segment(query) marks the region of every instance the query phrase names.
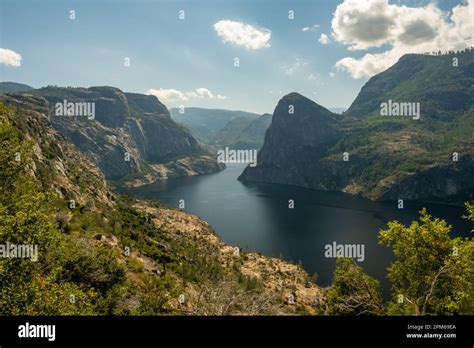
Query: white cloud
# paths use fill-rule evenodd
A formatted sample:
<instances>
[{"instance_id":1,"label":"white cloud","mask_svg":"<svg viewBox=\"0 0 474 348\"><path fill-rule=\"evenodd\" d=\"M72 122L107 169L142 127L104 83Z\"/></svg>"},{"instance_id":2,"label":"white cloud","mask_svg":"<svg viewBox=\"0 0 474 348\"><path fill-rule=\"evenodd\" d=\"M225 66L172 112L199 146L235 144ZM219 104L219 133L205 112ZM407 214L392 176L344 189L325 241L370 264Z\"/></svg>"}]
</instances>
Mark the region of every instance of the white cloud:
<instances>
[{"instance_id":1,"label":"white cloud","mask_svg":"<svg viewBox=\"0 0 474 348\"><path fill-rule=\"evenodd\" d=\"M456 25L454 30L455 34L457 34L462 38L468 38L471 45L474 45L474 0L468 0L467 6L463 6L459 5L454 8L453 7L451 19Z\"/></svg>"},{"instance_id":2,"label":"white cloud","mask_svg":"<svg viewBox=\"0 0 474 348\"><path fill-rule=\"evenodd\" d=\"M306 27L302 28L302 32L311 32L309 31L313 32L316 31L319 27L319 25L318 24L314 24L314 25L310 27Z\"/></svg>"},{"instance_id":3,"label":"white cloud","mask_svg":"<svg viewBox=\"0 0 474 348\"><path fill-rule=\"evenodd\" d=\"M209 89L205 88L198 88L193 91L186 92L185 94L187 97L196 98L207 98L211 99L215 97L214 96Z\"/></svg>"},{"instance_id":4,"label":"white cloud","mask_svg":"<svg viewBox=\"0 0 474 348\"><path fill-rule=\"evenodd\" d=\"M329 39L327 35L323 33L322 33L319 39L318 40L321 44L326 45L328 44L330 40Z\"/></svg>"},{"instance_id":5,"label":"white cloud","mask_svg":"<svg viewBox=\"0 0 474 348\"><path fill-rule=\"evenodd\" d=\"M340 42L352 45L349 49L365 49L369 47L376 47L385 43L387 37L391 36L395 23L397 15L395 10L397 6L388 4L388 0L363 1L355 0L344 0L342 4L338 5L334 14L332 21L332 27L335 39Z\"/></svg>"},{"instance_id":6,"label":"white cloud","mask_svg":"<svg viewBox=\"0 0 474 348\"><path fill-rule=\"evenodd\" d=\"M191 99L227 99L227 97L220 94L214 95L209 89L205 88L197 88L193 90L185 92L174 89L164 89L160 88L158 89L150 89L145 93L149 95L154 95L161 101L165 103L169 103L187 101Z\"/></svg>"},{"instance_id":7,"label":"white cloud","mask_svg":"<svg viewBox=\"0 0 474 348\"><path fill-rule=\"evenodd\" d=\"M346 57L338 61L335 65L337 69L341 70L345 70L350 72L353 78L360 78L374 75L385 70L392 65L398 60L399 56L399 52L392 50L383 53L377 54L367 54L362 57L363 58L357 59L350 57Z\"/></svg>"},{"instance_id":8,"label":"white cloud","mask_svg":"<svg viewBox=\"0 0 474 348\"><path fill-rule=\"evenodd\" d=\"M331 72L329 72L329 76L332 78L335 77L335 73Z\"/></svg>"},{"instance_id":9,"label":"white cloud","mask_svg":"<svg viewBox=\"0 0 474 348\"><path fill-rule=\"evenodd\" d=\"M188 99L185 94L180 91L173 89L164 89L161 88L157 89L149 89L146 93L146 94L155 96L161 101L165 102L184 101L188 100Z\"/></svg>"},{"instance_id":10,"label":"white cloud","mask_svg":"<svg viewBox=\"0 0 474 348\"><path fill-rule=\"evenodd\" d=\"M408 7L389 3L388 0L373 0L369 1L345 0L336 9L332 22L333 36L335 40L347 45L349 50L365 50L375 47L389 46L386 50L379 53L368 53L360 58L345 57L336 63L336 68L348 71L355 78L370 76L385 70L398 61L401 56L408 53L423 53L437 51L459 50L474 45L473 39L474 35L474 0L470 0L453 8L451 15L442 11L433 3L420 7Z\"/></svg>"},{"instance_id":11,"label":"white cloud","mask_svg":"<svg viewBox=\"0 0 474 348\"><path fill-rule=\"evenodd\" d=\"M17 67L21 66L21 62L22 58L20 54L12 50L8 49L0 48L0 64L3 64Z\"/></svg>"},{"instance_id":12,"label":"white cloud","mask_svg":"<svg viewBox=\"0 0 474 348\"><path fill-rule=\"evenodd\" d=\"M264 28L258 28L246 23L227 20L221 20L213 25L214 29L223 40L224 43L229 42L246 48L251 50L255 50L270 46L269 42L271 37L271 30Z\"/></svg>"},{"instance_id":13,"label":"white cloud","mask_svg":"<svg viewBox=\"0 0 474 348\"><path fill-rule=\"evenodd\" d=\"M311 74L308 76L308 80L315 80L319 78L319 74L313 75L315 74Z\"/></svg>"}]
</instances>

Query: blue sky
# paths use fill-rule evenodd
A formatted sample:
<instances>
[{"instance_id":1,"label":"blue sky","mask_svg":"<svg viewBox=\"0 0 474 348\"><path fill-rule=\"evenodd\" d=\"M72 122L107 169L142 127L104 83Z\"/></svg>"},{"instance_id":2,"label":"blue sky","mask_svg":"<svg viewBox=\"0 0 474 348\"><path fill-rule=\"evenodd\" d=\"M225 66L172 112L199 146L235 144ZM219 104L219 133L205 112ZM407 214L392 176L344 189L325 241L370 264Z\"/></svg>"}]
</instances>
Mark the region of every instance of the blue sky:
<instances>
[{"instance_id":1,"label":"blue sky","mask_svg":"<svg viewBox=\"0 0 474 348\"><path fill-rule=\"evenodd\" d=\"M347 57L359 59L368 53L383 53L395 41L394 36L365 42L367 48L363 50L348 50L360 38L347 33L355 28L337 28L339 35L333 36L332 22L336 8L344 1L321 0L305 1L236 0L166 1L53 1L1 0L0 47L21 54L21 65L0 64L0 80L21 82L37 87L48 85L77 86L111 85L126 91L143 93L153 91L175 90L181 93L181 97L163 100L168 107L181 105L244 110L260 113L272 112L280 97L295 90L326 107L348 107L373 72L366 67L374 65L370 62L364 62L364 67L347 64L348 68L337 68L335 63ZM224 20L249 25L261 32L272 32L266 45L254 50L227 40L218 34L215 24ZM444 0L436 2L436 7L442 11L449 11L463 1ZM389 1L394 6L424 7L430 1ZM324 32L330 41L325 45L318 41ZM179 10L185 10L185 20L179 20ZM438 30L444 30L439 23L428 23ZM234 67L234 57L239 57L240 67ZM294 19L288 19L288 10L294 10ZM124 66L125 57L130 57L130 67ZM70 10L74 10L76 18L70 20ZM401 31L406 23L399 23ZM303 31L306 26L312 29Z\"/></svg>"}]
</instances>

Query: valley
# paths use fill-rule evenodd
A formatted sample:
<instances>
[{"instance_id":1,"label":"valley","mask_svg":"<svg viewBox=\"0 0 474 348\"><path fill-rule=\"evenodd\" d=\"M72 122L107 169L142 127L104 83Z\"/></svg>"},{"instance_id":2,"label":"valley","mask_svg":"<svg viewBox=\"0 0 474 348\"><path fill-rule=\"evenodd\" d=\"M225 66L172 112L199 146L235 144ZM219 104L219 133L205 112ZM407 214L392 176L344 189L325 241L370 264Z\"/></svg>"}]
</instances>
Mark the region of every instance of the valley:
<instances>
[{"instance_id":1,"label":"valley","mask_svg":"<svg viewBox=\"0 0 474 348\"><path fill-rule=\"evenodd\" d=\"M473 220L470 203L474 189L474 137L473 98L469 89L461 103L450 103L448 91L472 82L473 52L468 49L457 54L461 63L457 70L446 70L442 65L452 58L449 54L437 56L407 55L391 68L369 80L348 110L338 115L295 91L285 95L278 101L272 116L216 109L189 108L169 110L155 95L125 92L115 87L66 87L50 86L34 89L17 83L1 83L2 186L7 193L2 202L3 224L0 231L15 242L34 242L38 247L38 267L29 268L28 260L7 260L0 273L15 291L4 292L0 298L5 313L99 315L307 315L357 314L359 310L347 309L344 301L360 295L364 300L354 308L369 308L374 315L420 313L419 306L394 302L403 286L386 276L394 262L400 262L398 248L393 255L389 248L403 239L391 236L401 230L434 228L443 257L422 268L432 277L440 262L455 263L454 278L466 271L467 278L456 278L459 286L450 290L457 298L455 307L441 305L438 313L470 313L469 293L458 290L470 283L471 223L464 215ZM390 117L381 113L382 103L408 105L414 100L421 104L414 117ZM420 80L435 70L452 84L438 84L436 95L419 87ZM56 297L59 302L72 293L82 306L62 306L50 301L43 304L42 296ZM406 99L409 86L417 86L417 99ZM426 250L432 250L431 237L421 242ZM15 297L20 293L28 293L33 303ZM21 220L21 216L35 213L34 220ZM451 248L462 251L454 261ZM453 280L448 274L442 281L449 285ZM416 65L418 74L405 72ZM53 294L44 289L50 285L57 291ZM424 238L424 233L414 233L415 238ZM18 230L13 221L24 223ZM352 292L339 294L349 286ZM61 248L48 248L54 242ZM455 79L459 70L464 77Z\"/></svg>"}]
</instances>

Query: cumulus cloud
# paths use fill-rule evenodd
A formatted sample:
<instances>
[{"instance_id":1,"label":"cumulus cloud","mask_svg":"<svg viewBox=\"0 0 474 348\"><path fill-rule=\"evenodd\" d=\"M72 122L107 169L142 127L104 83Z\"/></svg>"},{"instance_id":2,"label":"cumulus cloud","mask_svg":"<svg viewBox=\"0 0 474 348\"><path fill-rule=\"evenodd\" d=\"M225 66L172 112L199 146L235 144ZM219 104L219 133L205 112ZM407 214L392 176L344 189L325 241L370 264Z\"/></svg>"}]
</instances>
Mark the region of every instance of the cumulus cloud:
<instances>
[{"instance_id":1,"label":"cumulus cloud","mask_svg":"<svg viewBox=\"0 0 474 348\"><path fill-rule=\"evenodd\" d=\"M209 89L205 88L197 88L196 90L187 92L185 94L186 96L194 98L207 98L211 99L215 97L214 96Z\"/></svg>"},{"instance_id":2,"label":"cumulus cloud","mask_svg":"<svg viewBox=\"0 0 474 348\"><path fill-rule=\"evenodd\" d=\"M229 42L239 46L245 47L246 49L255 50L270 46L269 42L271 37L271 30L264 28L258 28L249 24L228 20L221 20L213 25L214 29L217 33L219 37L221 37L224 43Z\"/></svg>"},{"instance_id":3,"label":"cumulus cloud","mask_svg":"<svg viewBox=\"0 0 474 348\"><path fill-rule=\"evenodd\" d=\"M451 19L455 24L453 36L458 35L462 38L468 38L472 46L474 43L474 0L468 0L467 6L462 6L460 5L453 8L452 13Z\"/></svg>"},{"instance_id":4,"label":"cumulus cloud","mask_svg":"<svg viewBox=\"0 0 474 348\"><path fill-rule=\"evenodd\" d=\"M385 43L388 37L392 36L397 15L395 10L397 6L388 4L388 0L363 1L357 0L345 0L342 4L338 5L335 12L331 23L335 39L345 44L351 44L350 49L364 49L379 46Z\"/></svg>"},{"instance_id":5,"label":"cumulus cloud","mask_svg":"<svg viewBox=\"0 0 474 348\"><path fill-rule=\"evenodd\" d=\"M329 41L329 37L325 34L323 32L320 36L320 38L318 40L321 44L326 45L328 44L330 40Z\"/></svg>"},{"instance_id":6,"label":"cumulus cloud","mask_svg":"<svg viewBox=\"0 0 474 348\"><path fill-rule=\"evenodd\" d=\"M395 50L391 50L386 52L378 54L367 54L362 57L363 58L357 59L350 57L346 57L340 60L336 64L336 68L350 72L353 78L360 78L365 77L372 76L376 74L385 70L392 65L397 62L397 61L401 55L399 51Z\"/></svg>"},{"instance_id":7,"label":"cumulus cloud","mask_svg":"<svg viewBox=\"0 0 474 348\"><path fill-rule=\"evenodd\" d=\"M0 48L0 64L3 64L17 67L21 66L21 62L22 58L20 54L12 50L8 49Z\"/></svg>"},{"instance_id":8,"label":"cumulus cloud","mask_svg":"<svg viewBox=\"0 0 474 348\"><path fill-rule=\"evenodd\" d=\"M150 89L145 93L149 95L154 95L161 101L165 103L170 103L177 102L188 101L192 99L226 99L227 97L219 94L215 95L207 88L197 88L194 90L184 92L174 89L166 89L160 88L158 89Z\"/></svg>"},{"instance_id":9,"label":"cumulus cloud","mask_svg":"<svg viewBox=\"0 0 474 348\"><path fill-rule=\"evenodd\" d=\"M474 0L469 0L464 4L460 4L453 8L451 14L443 12L433 3L420 7L408 7L404 5L391 4L386 0L372 0L368 1L352 0L346 0L336 8L332 21L333 36L335 40L348 46L349 51L364 50L376 47L389 47L380 53L367 53L360 58L346 57L336 63L336 68L348 71L355 78L359 78L373 75L386 69L398 61L401 56L408 53L423 53L437 51L459 50L473 45L474 27Z\"/></svg>"},{"instance_id":10,"label":"cumulus cloud","mask_svg":"<svg viewBox=\"0 0 474 348\"><path fill-rule=\"evenodd\" d=\"M158 89L149 89L146 93L146 94L155 96L161 101L165 102L184 101L188 100L186 94L178 90L172 89L164 89L160 88Z\"/></svg>"}]
</instances>

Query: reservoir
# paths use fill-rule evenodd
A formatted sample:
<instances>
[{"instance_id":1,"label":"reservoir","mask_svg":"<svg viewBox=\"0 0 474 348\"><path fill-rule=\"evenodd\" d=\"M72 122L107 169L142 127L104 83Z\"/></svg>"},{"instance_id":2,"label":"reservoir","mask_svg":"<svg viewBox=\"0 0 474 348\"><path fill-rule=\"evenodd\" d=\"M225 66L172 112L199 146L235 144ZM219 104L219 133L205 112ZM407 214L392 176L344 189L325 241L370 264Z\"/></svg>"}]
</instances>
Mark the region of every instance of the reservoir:
<instances>
[{"instance_id":1,"label":"reservoir","mask_svg":"<svg viewBox=\"0 0 474 348\"><path fill-rule=\"evenodd\" d=\"M246 166L242 164L228 165L225 170L215 174L165 180L127 191L138 198L158 200L172 207L178 207L180 200L184 199L186 211L196 215L208 222L226 243L240 247L245 251L258 252L265 255L280 257L301 264L310 275L317 274L317 283L322 286L328 286L331 281L336 259L325 257L325 246L329 244L351 244L364 245L364 260L358 263L367 273L380 281L386 298L390 292L390 285L386 279L386 270L392 258L391 249L378 244L378 230L385 228L388 221L395 220L407 224L417 219L420 208L425 207L432 216L446 219L453 227L451 236L469 236L473 225L461 216L466 214L464 207L457 206L417 202L405 202L404 209L398 209L397 202L375 202L338 192L319 191L282 185L243 183L236 180ZM289 200L294 200L294 209L289 209Z\"/></svg>"}]
</instances>

